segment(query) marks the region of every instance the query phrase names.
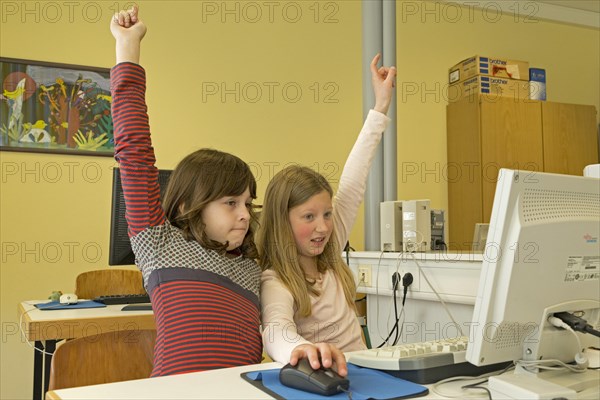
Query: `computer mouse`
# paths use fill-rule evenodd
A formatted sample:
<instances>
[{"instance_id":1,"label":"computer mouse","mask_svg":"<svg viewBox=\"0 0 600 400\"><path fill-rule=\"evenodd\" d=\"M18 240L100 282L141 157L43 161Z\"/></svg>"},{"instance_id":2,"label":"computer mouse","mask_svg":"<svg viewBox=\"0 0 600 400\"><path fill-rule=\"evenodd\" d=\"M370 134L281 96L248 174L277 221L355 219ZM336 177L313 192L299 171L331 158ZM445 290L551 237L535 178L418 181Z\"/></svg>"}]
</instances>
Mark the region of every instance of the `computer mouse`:
<instances>
[{"instance_id":1,"label":"computer mouse","mask_svg":"<svg viewBox=\"0 0 600 400\"><path fill-rule=\"evenodd\" d=\"M333 395L348 390L350 384L348 379L344 378L331 369L322 368L315 370L312 368L307 358L301 358L295 366L288 364L283 367L280 371L279 377L282 384L293 388L321 395L328 396Z\"/></svg>"},{"instance_id":2,"label":"computer mouse","mask_svg":"<svg viewBox=\"0 0 600 400\"><path fill-rule=\"evenodd\" d=\"M74 294L68 293L60 296L59 303L64 305L77 304L78 302L78 296Z\"/></svg>"}]
</instances>

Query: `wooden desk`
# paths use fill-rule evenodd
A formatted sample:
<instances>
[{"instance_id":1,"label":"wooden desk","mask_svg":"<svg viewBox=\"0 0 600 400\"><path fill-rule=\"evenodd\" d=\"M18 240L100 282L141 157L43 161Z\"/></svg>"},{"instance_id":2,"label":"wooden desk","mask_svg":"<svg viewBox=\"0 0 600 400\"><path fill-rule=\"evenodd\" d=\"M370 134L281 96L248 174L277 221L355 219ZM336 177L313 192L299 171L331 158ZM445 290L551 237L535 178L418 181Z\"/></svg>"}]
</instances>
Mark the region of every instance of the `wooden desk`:
<instances>
[{"instance_id":1,"label":"wooden desk","mask_svg":"<svg viewBox=\"0 0 600 400\"><path fill-rule=\"evenodd\" d=\"M38 400L43 399L43 394L48 387L52 354L56 348L57 341L62 340L96 335L102 333L122 330L155 329L154 316L152 311L121 311L124 305L112 305L101 308L56 310L49 310L43 311L36 308L34 304L48 302L46 300L28 301L20 303L18 307L18 314L22 330L27 340L34 343L35 348L50 354L44 354L40 351L34 351L34 364L33 399Z\"/></svg>"}]
</instances>

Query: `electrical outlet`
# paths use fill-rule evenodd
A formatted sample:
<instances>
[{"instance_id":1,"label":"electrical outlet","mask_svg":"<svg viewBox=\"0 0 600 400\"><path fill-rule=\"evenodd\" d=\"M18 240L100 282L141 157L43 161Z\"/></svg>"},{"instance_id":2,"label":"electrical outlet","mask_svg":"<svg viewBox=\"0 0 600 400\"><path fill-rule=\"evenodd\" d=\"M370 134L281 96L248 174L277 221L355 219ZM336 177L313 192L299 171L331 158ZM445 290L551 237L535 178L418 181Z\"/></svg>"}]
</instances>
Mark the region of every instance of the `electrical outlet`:
<instances>
[{"instance_id":1,"label":"electrical outlet","mask_svg":"<svg viewBox=\"0 0 600 400\"><path fill-rule=\"evenodd\" d=\"M358 286L364 285L365 286L371 286L371 266L367 266L363 265L358 267L358 279L359 281Z\"/></svg>"}]
</instances>

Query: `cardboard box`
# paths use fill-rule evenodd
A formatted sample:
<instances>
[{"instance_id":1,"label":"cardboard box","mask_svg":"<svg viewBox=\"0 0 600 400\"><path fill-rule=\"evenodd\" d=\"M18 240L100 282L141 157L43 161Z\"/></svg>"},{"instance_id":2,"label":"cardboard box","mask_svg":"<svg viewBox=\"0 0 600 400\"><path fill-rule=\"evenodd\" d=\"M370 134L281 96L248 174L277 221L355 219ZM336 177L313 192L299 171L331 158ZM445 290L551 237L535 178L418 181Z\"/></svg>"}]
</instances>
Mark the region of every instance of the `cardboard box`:
<instances>
[{"instance_id":1,"label":"cardboard box","mask_svg":"<svg viewBox=\"0 0 600 400\"><path fill-rule=\"evenodd\" d=\"M529 62L486 57L479 56L475 56L460 62L449 69L449 83L452 84L466 80L477 75L484 75L519 80L528 80L529 76Z\"/></svg>"},{"instance_id":2,"label":"cardboard box","mask_svg":"<svg viewBox=\"0 0 600 400\"><path fill-rule=\"evenodd\" d=\"M517 99L529 99L529 81L508 79L502 78L478 75L467 80L450 85L448 89L448 102L455 102L469 96L473 96L479 94L486 95L490 100L499 97L511 97Z\"/></svg>"}]
</instances>

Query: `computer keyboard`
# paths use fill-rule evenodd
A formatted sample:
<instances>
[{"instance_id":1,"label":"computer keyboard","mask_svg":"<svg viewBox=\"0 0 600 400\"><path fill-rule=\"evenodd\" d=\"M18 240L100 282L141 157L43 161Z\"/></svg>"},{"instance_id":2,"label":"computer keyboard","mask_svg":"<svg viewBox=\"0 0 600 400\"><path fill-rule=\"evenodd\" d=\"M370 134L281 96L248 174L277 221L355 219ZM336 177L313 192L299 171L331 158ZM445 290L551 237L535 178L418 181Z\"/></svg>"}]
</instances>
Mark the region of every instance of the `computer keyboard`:
<instances>
[{"instance_id":1,"label":"computer keyboard","mask_svg":"<svg viewBox=\"0 0 600 400\"><path fill-rule=\"evenodd\" d=\"M468 337L459 337L459 338L398 345L360 351L350 353L348 362L363 367L380 370L397 377L417 383L424 384L433 383L446 378L463 375L470 376L477 376L485 373L503 369L511 363L502 363L478 367L465 360Z\"/></svg>"},{"instance_id":2,"label":"computer keyboard","mask_svg":"<svg viewBox=\"0 0 600 400\"><path fill-rule=\"evenodd\" d=\"M100 296L93 299L93 301L101 303L108 305L122 304L145 303L150 303L150 299L148 294L131 294L127 295L110 295Z\"/></svg>"}]
</instances>

